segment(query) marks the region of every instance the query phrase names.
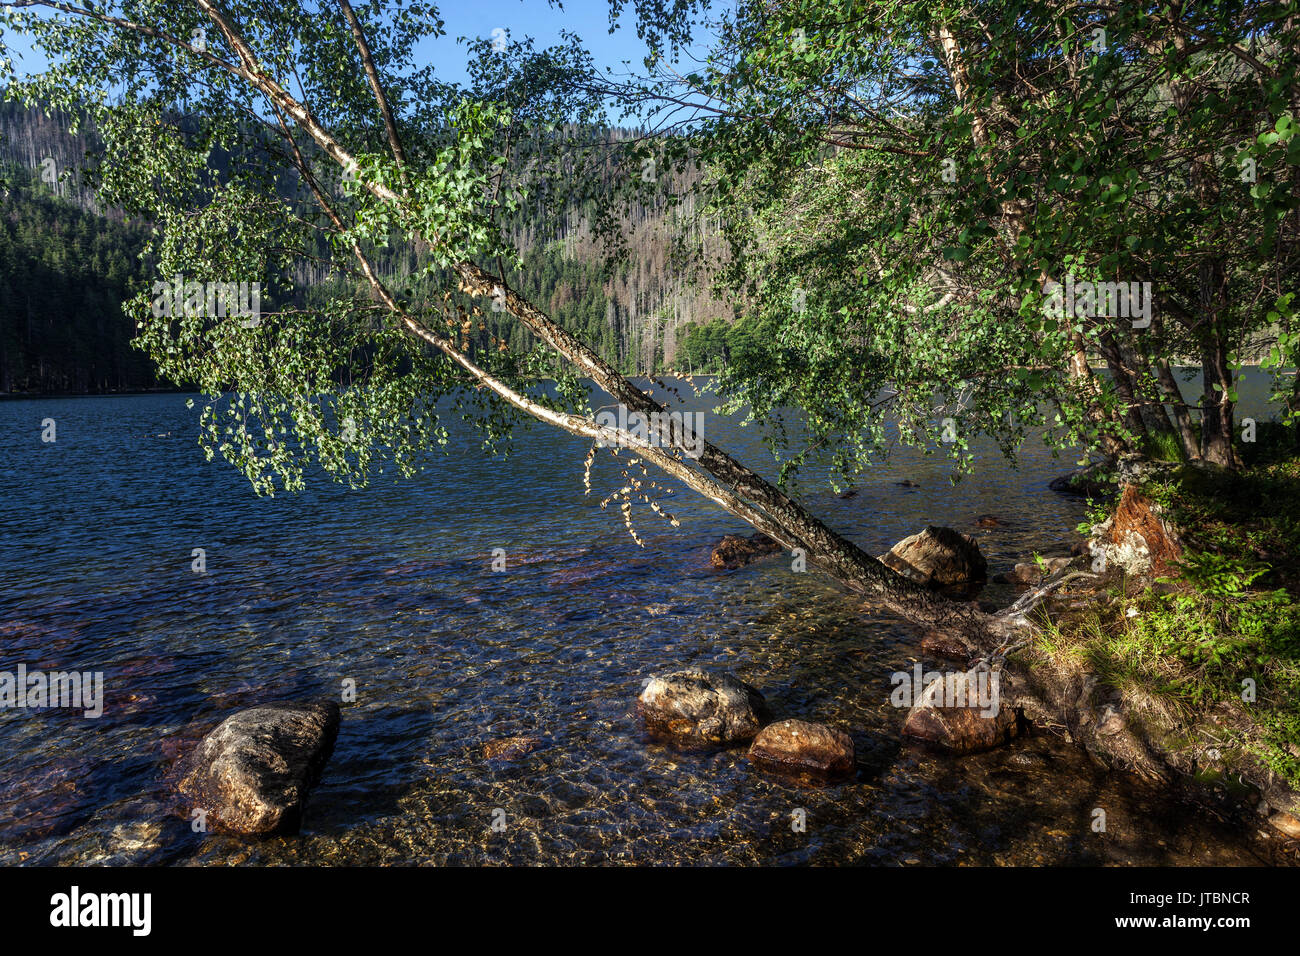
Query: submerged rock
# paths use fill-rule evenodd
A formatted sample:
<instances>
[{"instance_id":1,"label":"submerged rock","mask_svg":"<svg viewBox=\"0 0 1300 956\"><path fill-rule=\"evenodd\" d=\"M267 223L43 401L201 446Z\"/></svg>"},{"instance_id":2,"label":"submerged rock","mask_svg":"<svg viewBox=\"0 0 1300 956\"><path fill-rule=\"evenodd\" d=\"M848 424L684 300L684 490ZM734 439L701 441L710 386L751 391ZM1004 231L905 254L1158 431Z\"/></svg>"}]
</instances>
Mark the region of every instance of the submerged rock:
<instances>
[{"instance_id":1,"label":"submerged rock","mask_svg":"<svg viewBox=\"0 0 1300 956\"><path fill-rule=\"evenodd\" d=\"M1057 574L1069 567L1073 561L1073 556L1066 556L1048 557L1042 559L1042 565L1044 572L1047 576L1052 576Z\"/></svg>"},{"instance_id":2,"label":"submerged rock","mask_svg":"<svg viewBox=\"0 0 1300 956\"><path fill-rule=\"evenodd\" d=\"M638 707L648 729L653 733L684 739L729 744L751 740L759 731L766 708L763 696L756 689L727 673L713 673L697 668L691 668L650 678L638 700Z\"/></svg>"},{"instance_id":3,"label":"submerged rock","mask_svg":"<svg viewBox=\"0 0 1300 956\"><path fill-rule=\"evenodd\" d=\"M930 586L948 586L985 580L988 565L974 538L946 527L928 526L925 530L902 540L879 559L888 567L918 583Z\"/></svg>"},{"instance_id":4,"label":"submerged rock","mask_svg":"<svg viewBox=\"0 0 1300 956\"><path fill-rule=\"evenodd\" d=\"M742 567L758 559L783 550L781 545L769 537L760 533L756 533L748 538L736 535L725 535L711 553L711 563L716 569L733 569Z\"/></svg>"},{"instance_id":5,"label":"submerged rock","mask_svg":"<svg viewBox=\"0 0 1300 956\"><path fill-rule=\"evenodd\" d=\"M1059 572L1069 565L1073 559L1069 557L1044 558L1041 564L1034 562L1017 563L1011 572L1004 572L994 576L993 581L1001 583L1008 583L1026 587L1037 585L1045 579Z\"/></svg>"},{"instance_id":6,"label":"submerged rock","mask_svg":"<svg viewBox=\"0 0 1300 956\"><path fill-rule=\"evenodd\" d=\"M975 646L961 635L954 632L939 630L930 630L925 633L922 639L921 648L922 652L929 655L942 658L967 661L977 652Z\"/></svg>"},{"instance_id":7,"label":"submerged rock","mask_svg":"<svg viewBox=\"0 0 1300 956\"><path fill-rule=\"evenodd\" d=\"M984 666L961 673L949 674L927 686L909 712L903 727L903 734L955 753L970 753L991 749L1007 742L1019 734L1020 718L1014 709L1002 706L998 689L999 673Z\"/></svg>"},{"instance_id":8,"label":"submerged rock","mask_svg":"<svg viewBox=\"0 0 1300 956\"><path fill-rule=\"evenodd\" d=\"M855 757L853 741L846 733L824 725L795 719L787 719L768 725L756 737L749 752L750 761L765 769L783 772L810 773L832 777L844 776L853 772Z\"/></svg>"},{"instance_id":9,"label":"submerged rock","mask_svg":"<svg viewBox=\"0 0 1300 956\"><path fill-rule=\"evenodd\" d=\"M1042 569L1033 563L1017 563L1011 571L999 573L993 576L993 582L998 583L1004 583L1016 585L1022 587L1027 587L1039 584L1043 577Z\"/></svg>"},{"instance_id":10,"label":"submerged rock","mask_svg":"<svg viewBox=\"0 0 1300 956\"><path fill-rule=\"evenodd\" d=\"M272 704L241 711L226 719L201 741L189 758L178 789L191 801L192 809L205 811L208 828L246 835L297 832L305 800L332 752L341 719L338 704L328 702L311 704Z\"/></svg>"},{"instance_id":11,"label":"submerged rock","mask_svg":"<svg viewBox=\"0 0 1300 956\"><path fill-rule=\"evenodd\" d=\"M506 761L518 759L540 748L543 744L542 739L532 736L521 735L503 738L491 741L484 745L483 750L484 757L489 760L501 760Z\"/></svg>"}]
</instances>

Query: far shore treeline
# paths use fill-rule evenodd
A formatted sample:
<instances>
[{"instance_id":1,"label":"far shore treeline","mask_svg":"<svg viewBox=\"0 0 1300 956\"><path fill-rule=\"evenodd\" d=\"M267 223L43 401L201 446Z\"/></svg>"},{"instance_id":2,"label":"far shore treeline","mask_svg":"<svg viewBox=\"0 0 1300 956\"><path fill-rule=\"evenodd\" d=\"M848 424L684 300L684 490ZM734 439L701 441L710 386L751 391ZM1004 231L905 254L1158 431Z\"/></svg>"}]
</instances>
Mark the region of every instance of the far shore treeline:
<instances>
[{"instance_id":1,"label":"far shore treeline","mask_svg":"<svg viewBox=\"0 0 1300 956\"><path fill-rule=\"evenodd\" d=\"M94 134L70 135L67 114L0 102L0 394L85 394L176 389L160 378L152 361L130 343L136 331L120 305L139 287L147 288L159 277L151 263L140 260L148 227L113 210L103 210L78 176ZM571 217L550 231L521 215L512 232L526 253L515 281L562 323L598 348L602 356L627 373L716 371L736 342L730 334L735 309L684 278L671 266L665 207L654 202L634 210L624 255L615 258L589 234L589 210L575 208ZM380 262L385 275L409 274L416 266L415 250L401 245ZM532 346L526 330L516 326L507 342L522 351ZM607 133L614 138L631 134L617 129Z\"/></svg>"}]
</instances>

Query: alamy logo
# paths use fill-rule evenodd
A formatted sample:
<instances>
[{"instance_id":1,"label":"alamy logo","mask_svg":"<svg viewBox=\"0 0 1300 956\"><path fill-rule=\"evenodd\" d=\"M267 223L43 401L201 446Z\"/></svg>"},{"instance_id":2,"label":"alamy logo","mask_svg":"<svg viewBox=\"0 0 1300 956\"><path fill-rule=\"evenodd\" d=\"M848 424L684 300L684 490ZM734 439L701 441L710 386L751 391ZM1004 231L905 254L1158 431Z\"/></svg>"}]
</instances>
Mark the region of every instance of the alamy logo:
<instances>
[{"instance_id":1,"label":"alamy logo","mask_svg":"<svg viewBox=\"0 0 1300 956\"><path fill-rule=\"evenodd\" d=\"M1000 711L1000 672L982 669L970 672L943 673L939 672L923 672L922 666L918 661L911 672L898 670L891 675L891 684L895 687L889 698L894 707L909 708L918 703L923 703L936 707L978 708L982 717L992 718Z\"/></svg>"},{"instance_id":2,"label":"alamy logo","mask_svg":"<svg viewBox=\"0 0 1300 956\"><path fill-rule=\"evenodd\" d=\"M1152 285L1151 281L1135 282L1077 282L1072 274L1068 274L1063 285L1054 281L1047 282L1044 291L1048 294L1043 306L1044 313L1058 318L1071 317L1095 317L1130 318L1134 328L1145 328L1150 325L1152 312Z\"/></svg>"},{"instance_id":3,"label":"alamy logo","mask_svg":"<svg viewBox=\"0 0 1300 956\"><path fill-rule=\"evenodd\" d=\"M607 410L595 414L595 423L602 428L615 429L632 434L640 441L651 446L681 447L690 458L699 458L702 453L704 441L702 435L704 414L700 412L654 412L647 416L635 411L630 412L625 405L619 405L617 413ZM611 444L619 445L618 440L610 443L598 442L601 447ZM675 436L677 440L671 441L669 436Z\"/></svg>"},{"instance_id":4,"label":"alamy logo","mask_svg":"<svg viewBox=\"0 0 1300 956\"><path fill-rule=\"evenodd\" d=\"M151 893L81 893L78 886L73 885L68 893L56 893L51 898L50 925L60 928L95 927L130 927L136 937L148 936L151 931Z\"/></svg>"},{"instance_id":5,"label":"alamy logo","mask_svg":"<svg viewBox=\"0 0 1300 956\"><path fill-rule=\"evenodd\" d=\"M261 282L200 282L196 280L185 281L182 276L176 274L171 281L156 280L152 288L153 301L152 308L154 317L221 317L234 316L243 318L242 326L251 328L260 325Z\"/></svg>"},{"instance_id":6,"label":"alamy logo","mask_svg":"<svg viewBox=\"0 0 1300 956\"><path fill-rule=\"evenodd\" d=\"M34 670L29 672L25 664L19 663L15 672L0 671L0 709L10 708L25 709L64 708L82 709L85 718L99 718L103 712L103 672L45 672Z\"/></svg>"}]
</instances>

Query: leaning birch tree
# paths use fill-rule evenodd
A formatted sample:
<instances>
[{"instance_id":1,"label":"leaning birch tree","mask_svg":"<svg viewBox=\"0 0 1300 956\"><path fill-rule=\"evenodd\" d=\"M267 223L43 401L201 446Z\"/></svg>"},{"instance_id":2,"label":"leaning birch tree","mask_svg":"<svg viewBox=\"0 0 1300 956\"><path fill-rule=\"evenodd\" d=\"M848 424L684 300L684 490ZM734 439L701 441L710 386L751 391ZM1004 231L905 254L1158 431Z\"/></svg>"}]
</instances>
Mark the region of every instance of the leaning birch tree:
<instances>
[{"instance_id":1,"label":"leaning birch tree","mask_svg":"<svg viewBox=\"0 0 1300 956\"><path fill-rule=\"evenodd\" d=\"M991 651L1023 617L995 618L904 579L811 514L799 501L696 433L510 285L505 278L516 256L499 224L564 167L572 102L559 95L519 104L467 96L413 61L416 44L444 32L436 8L422 2L269 4L247 0L139 0L117 3L16 0L3 13L3 25L32 37L51 65L37 76L18 76L5 50L6 97L88 118L101 142L88 172L102 201L153 224L153 238L145 254L160 279L131 302L142 343L168 378L196 384L210 399L202 410L204 450L239 467L260 494L300 489L312 467L359 486L387 467L408 476L446 436L444 398L477 426L491 447L526 417L628 454L621 507L656 506L654 481L636 475L647 464L722 507L856 592L916 623L962 631ZM593 386L655 426L650 432L598 423L588 396ZM258 282L264 291L257 315L225 309L212 288ZM421 251L420 268L407 276L380 270L378 253L398 240ZM499 324L507 315L525 327L543 348L521 356L505 347ZM582 55L571 46L528 56L533 71L574 69ZM534 141L531 169L519 169L518 142Z\"/></svg>"}]
</instances>

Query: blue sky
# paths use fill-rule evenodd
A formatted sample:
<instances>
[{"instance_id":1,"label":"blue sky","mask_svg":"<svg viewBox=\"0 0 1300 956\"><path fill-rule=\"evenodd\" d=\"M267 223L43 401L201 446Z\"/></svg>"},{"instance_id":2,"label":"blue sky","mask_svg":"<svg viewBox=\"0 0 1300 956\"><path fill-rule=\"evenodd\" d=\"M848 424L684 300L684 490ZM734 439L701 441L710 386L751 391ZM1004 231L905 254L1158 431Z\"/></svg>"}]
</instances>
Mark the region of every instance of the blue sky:
<instances>
[{"instance_id":1,"label":"blue sky","mask_svg":"<svg viewBox=\"0 0 1300 956\"><path fill-rule=\"evenodd\" d=\"M622 72L621 61L630 60L638 68L646 50L637 36L632 17L625 12L618 28L612 35L609 31L608 0L565 0L563 10L543 0L447 0L439 6L448 36L421 44L419 57L435 62L438 74L451 82L465 79L466 50L456 42L457 36L492 38L494 28L509 30L514 39L532 35L541 48L558 41L560 30L567 29L579 35L599 66ZM14 54L16 68L21 72L40 69L45 63L21 37L6 33L5 40Z\"/></svg>"},{"instance_id":2,"label":"blue sky","mask_svg":"<svg viewBox=\"0 0 1300 956\"><path fill-rule=\"evenodd\" d=\"M636 35L635 22L625 13L615 33L609 34L608 0L567 0L562 11L543 0L451 0L440 7L449 35L434 43L425 44L429 56L438 56L439 71L448 79L463 79L464 47L456 47L453 40L459 36L492 36L495 28L508 29L513 37L532 36L542 48L558 41L560 30L566 29L579 35L599 66L618 68L621 61L630 60L638 66L645 55L645 48ZM443 62L454 69L442 70Z\"/></svg>"}]
</instances>

